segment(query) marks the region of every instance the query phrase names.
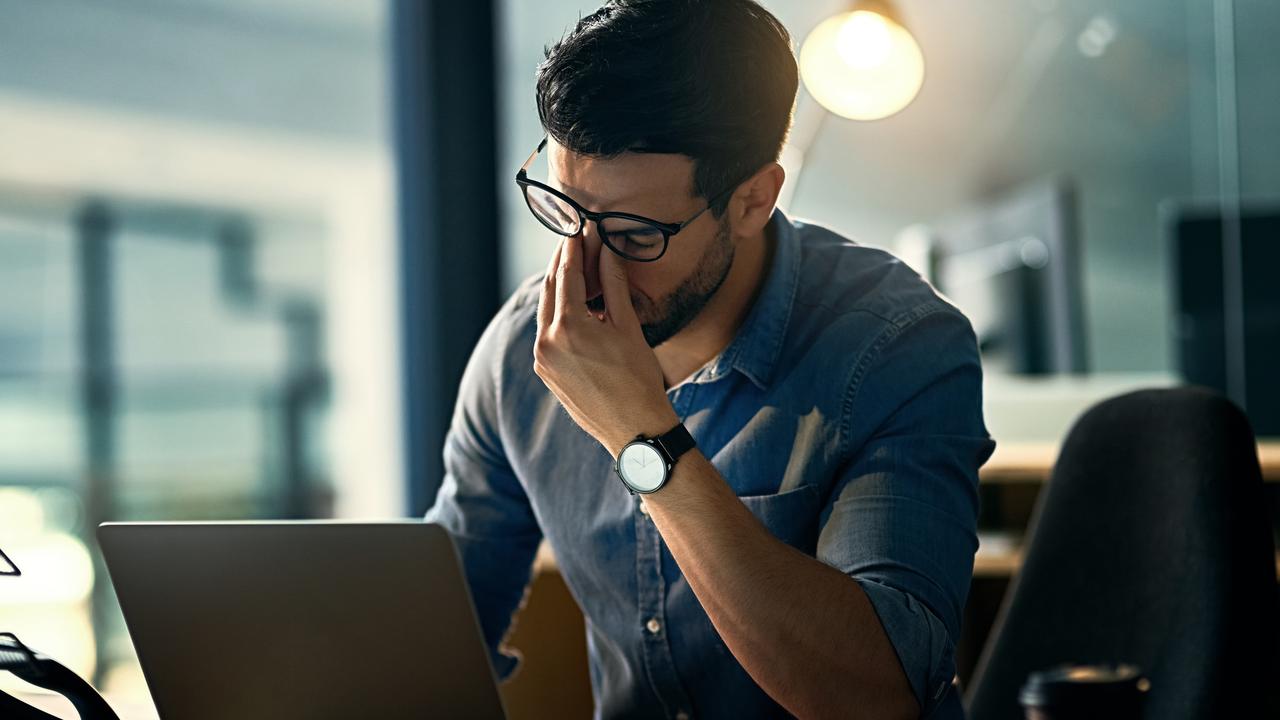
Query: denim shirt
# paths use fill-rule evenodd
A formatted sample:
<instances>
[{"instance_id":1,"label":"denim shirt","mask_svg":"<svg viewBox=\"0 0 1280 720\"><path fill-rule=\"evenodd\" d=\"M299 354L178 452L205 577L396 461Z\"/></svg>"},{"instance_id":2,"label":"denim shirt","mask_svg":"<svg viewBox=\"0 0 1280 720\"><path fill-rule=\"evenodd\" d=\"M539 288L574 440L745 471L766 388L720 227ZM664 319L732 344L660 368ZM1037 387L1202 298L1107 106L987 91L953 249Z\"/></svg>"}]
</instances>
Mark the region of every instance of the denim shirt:
<instances>
[{"instance_id":1,"label":"denim shirt","mask_svg":"<svg viewBox=\"0 0 1280 720\"><path fill-rule=\"evenodd\" d=\"M795 220L776 209L768 226L776 243L763 285L730 345L666 394L702 452L748 508L777 539L849 575L868 596L926 717L963 718L954 678L954 652L977 545L978 470L995 448L982 418L981 371L975 337L968 320L906 265L884 251L864 247L818 224ZM441 491L425 519L448 528L456 542L497 675L505 679L517 663L499 647L530 579L532 561L541 538L549 543L565 582L584 613L596 717L740 718L789 716L750 677L720 638L637 496L630 495L614 472L610 452L576 425L531 367L542 273L524 280L483 332L466 367L443 453L445 476ZM790 602L803 613L806 590L794 587Z\"/></svg>"}]
</instances>

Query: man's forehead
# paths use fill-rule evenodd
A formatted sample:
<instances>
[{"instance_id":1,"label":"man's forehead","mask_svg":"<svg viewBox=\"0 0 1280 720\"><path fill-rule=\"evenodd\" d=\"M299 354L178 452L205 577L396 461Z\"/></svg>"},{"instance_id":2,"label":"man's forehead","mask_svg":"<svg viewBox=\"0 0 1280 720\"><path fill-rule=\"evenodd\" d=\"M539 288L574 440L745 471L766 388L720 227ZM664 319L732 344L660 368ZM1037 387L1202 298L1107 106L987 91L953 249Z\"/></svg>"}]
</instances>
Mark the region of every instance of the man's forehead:
<instances>
[{"instance_id":1,"label":"man's forehead","mask_svg":"<svg viewBox=\"0 0 1280 720\"><path fill-rule=\"evenodd\" d=\"M693 189L693 160L685 155L662 153L625 153L609 158L582 155L564 147L549 137L546 150L551 183L591 210L623 210L619 205L642 204L657 210L676 210L672 206L688 199Z\"/></svg>"}]
</instances>

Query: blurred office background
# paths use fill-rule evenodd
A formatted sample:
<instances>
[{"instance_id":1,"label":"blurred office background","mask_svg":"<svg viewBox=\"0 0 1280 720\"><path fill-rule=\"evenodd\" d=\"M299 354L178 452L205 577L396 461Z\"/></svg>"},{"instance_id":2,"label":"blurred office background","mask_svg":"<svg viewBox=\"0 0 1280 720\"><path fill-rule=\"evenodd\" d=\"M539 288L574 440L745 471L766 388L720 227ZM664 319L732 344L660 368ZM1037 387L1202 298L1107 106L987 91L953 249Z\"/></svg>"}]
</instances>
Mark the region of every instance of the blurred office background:
<instances>
[{"instance_id":1,"label":"blurred office background","mask_svg":"<svg viewBox=\"0 0 1280 720\"><path fill-rule=\"evenodd\" d=\"M523 277L542 271L555 240L530 217L511 177L541 137L531 85L542 51L596 3L501 0L492 4L397 0L0 0L0 545L27 574L0 584L0 625L118 694L143 694L135 657L97 555L91 529L102 520L413 516L429 505L441 474L439 452L463 364L486 321ZM1276 412L1263 343L1246 339L1280 333L1274 300L1255 275L1280 242L1280 88L1273 71L1280 62L1280 6L1267 0L970 0L946 3L901 0L897 8L926 58L924 82L912 104L886 119L863 123L830 114L802 88L787 156L783 209L900 254L971 314L987 352L987 425L1004 446L1053 445L1084 406L1126 388L1193 381L1218 385L1268 423ZM845 1L766 2L800 42ZM1016 558L1017 529L1000 528L992 510L1031 502L1014 491L1011 498L984 495L985 550ZM1017 564L997 564L1004 582Z\"/></svg>"}]
</instances>

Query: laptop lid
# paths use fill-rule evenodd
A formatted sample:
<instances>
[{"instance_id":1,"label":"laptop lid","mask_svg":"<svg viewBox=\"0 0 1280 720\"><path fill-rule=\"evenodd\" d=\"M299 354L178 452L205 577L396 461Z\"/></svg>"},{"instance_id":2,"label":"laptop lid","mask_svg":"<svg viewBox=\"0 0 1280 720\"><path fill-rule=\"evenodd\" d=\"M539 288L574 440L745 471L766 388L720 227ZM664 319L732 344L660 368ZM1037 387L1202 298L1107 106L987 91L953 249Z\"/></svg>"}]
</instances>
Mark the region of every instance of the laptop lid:
<instances>
[{"instance_id":1,"label":"laptop lid","mask_svg":"<svg viewBox=\"0 0 1280 720\"><path fill-rule=\"evenodd\" d=\"M104 523L98 528L98 538L151 694L162 717L190 719L261 718L502 718L504 714L494 675L455 548L445 529L425 522L361 523L329 521L268 522Z\"/></svg>"}]
</instances>

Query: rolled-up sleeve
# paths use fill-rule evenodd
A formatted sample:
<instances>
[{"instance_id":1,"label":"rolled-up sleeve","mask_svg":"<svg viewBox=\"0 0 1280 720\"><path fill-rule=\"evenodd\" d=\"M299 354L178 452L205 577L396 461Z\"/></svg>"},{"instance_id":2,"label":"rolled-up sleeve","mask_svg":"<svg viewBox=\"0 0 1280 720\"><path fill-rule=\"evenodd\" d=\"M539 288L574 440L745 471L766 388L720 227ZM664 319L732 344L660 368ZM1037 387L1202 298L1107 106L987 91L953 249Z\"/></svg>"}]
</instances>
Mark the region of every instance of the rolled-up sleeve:
<instances>
[{"instance_id":1,"label":"rolled-up sleeve","mask_svg":"<svg viewBox=\"0 0 1280 720\"><path fill-rule=\"evenodd\" d=\"M530 580L533 559L542 535L525 492L508 463L499 434L500 373L506 338L504 318L511 309L509 301L482 333L464 371L455 408L443 448L444 475L439 494L424 519L447 528L457 547L497 678L507 679L517 668L518 657L500 647Z\"/></svg>"},{"instance_id":2,"label":"rolled-up sleeve","mask_svg":"<svg viewBox=\"0 0 1280 720\"><path fill-rule=\"evenodd\" d=\"M817 558L857 580L871 602L926 717L963 717L952 681L955 674L955 644L969 587L977 541L977 471L995 448L982 420L981 373L975 338L967 319L952 307L939 302L918 309L897 323L889 323L852 369L843 410L842 464L821 519Z\"/></svg>"}]
</instances>

